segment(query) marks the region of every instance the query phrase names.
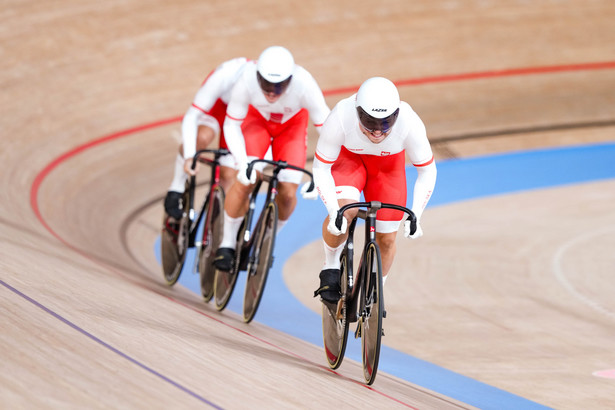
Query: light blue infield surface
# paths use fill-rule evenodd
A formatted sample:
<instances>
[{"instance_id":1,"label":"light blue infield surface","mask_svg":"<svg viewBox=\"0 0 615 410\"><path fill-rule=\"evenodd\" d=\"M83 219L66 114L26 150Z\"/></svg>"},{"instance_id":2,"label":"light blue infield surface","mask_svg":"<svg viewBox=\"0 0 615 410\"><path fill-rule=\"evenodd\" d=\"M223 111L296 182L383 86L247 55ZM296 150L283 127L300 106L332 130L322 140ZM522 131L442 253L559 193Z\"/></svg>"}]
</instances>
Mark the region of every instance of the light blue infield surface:
<instances>
[{"instance_id":1,"label":"light blue infield surface","mask_svg":"<svg viewBox=\"0 0 615 410\"><path fill-rule=\"evenodd\" d=\"M428 207L440 206L483 197L615 178L615 143L609 143L562 148L528 151L438 162L438 184ZM321 238L321 223L327 213L320 201L307 201L300 198L297 207L288 223L277 237L274 252L275 260L269 275L261 304L254 320L318 346L322 346L321 316L300 303L291 293L284 282L282 272L285 265L292 254L307 245ZM379 370L481 409L543 409L547 407L382 345ZM200 295L199 275L192 273L195 251L190 249L186 264L179 280L180 284ZM241 315L246 272L242 272L227 309ZM346 358L361 362L360 341L353 338L354 326L350 327ZM409 187L413 186L416 173L411 166L407 171ZM314 276L318 274L322 261L318 260L314 262ZM159 239L153 248L160 262ZM311 295L314 289L305 289Z\"/></svg>"}]
</instances>

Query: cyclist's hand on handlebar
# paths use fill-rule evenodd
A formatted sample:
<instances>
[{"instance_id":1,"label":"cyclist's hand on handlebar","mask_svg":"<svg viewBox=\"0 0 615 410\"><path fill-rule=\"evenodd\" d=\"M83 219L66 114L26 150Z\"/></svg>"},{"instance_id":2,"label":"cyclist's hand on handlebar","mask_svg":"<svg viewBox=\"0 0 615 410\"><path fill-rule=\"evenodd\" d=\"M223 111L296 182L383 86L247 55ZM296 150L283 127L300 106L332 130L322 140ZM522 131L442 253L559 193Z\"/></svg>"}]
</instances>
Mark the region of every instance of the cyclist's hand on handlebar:
<instances>
[{"instance_id":1,"label":"cyclist's hand on handlebar","mask_svg":"<svg viewBox=\"0 0 615 410\"><path fill-rule=\"evenodd\" d=\"M407 238L416 239L422 236L423 232L419 221L416 222L416 228L413 233L412 231L411 222L412 221L406 220L404 224L404 236Z\"/></svg>"},{"instance_id":2,"label":"cyclist's hand on handlebar","mask_svg":"<svg viewBox=\"0 0 615 410\"><path fill-rule=\"evenodd\" d=\"M338 228L335 223L336 222L337 212L336 212L329 215L329 222L327 228L328 232L332 234L332 235L339 236L346 233L347 229L347 223L348 225L346 218L342 218L342 224L341 229L338 229Z\"/></svg>"},{"instance_id":3,"label":"cyclist's hand on handlebar","mask_svg":"<svg viewBox=\"0 0 615 410\"><path fill-rule=\"evenodd\" d=\"M256 175L257 177L256 171L252 168L250 176L247 175L248 163L243 163L239 165L239 169L238 173L237 178L239 182L246 186L250 186L256 182Z\"/></svg>"},{"instance_id":4,"label":"cyclist's hand on handlebar","mask_svg":"<svg viewBox=\"0 0 615 410\"><path fill-rule=\"evenodd\" d=\"M318 193L315 186L313 188L310 192L308 190L310 186L311 182L307 182L302 186L301 191L300 191L303 198L309 200L314 200L318 198Z\"/></svg>"},{"instance_id":5,"label":"cyclist's hand on handlebar","mask_svg":"<svg viewBox=\"0 0 615 410\"><path fill-rule=\"evenodd\" d=\"M187 160L186 158L184 165L184 172L190 176L195 176L198 172L199 168L199 164L197 160L194 171L191 167L192 167L193 158L188 158Z\"/></svg>"}]
</instances>

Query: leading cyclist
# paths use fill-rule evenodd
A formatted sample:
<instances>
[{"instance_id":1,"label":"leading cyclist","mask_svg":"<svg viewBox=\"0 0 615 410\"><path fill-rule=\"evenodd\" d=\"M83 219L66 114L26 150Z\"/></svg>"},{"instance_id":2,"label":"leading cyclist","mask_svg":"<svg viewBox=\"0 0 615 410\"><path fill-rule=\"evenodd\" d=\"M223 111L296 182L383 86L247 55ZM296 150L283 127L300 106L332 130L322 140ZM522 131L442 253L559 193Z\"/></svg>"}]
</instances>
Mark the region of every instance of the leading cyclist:
<instances>
[{"instance_id":1,"label":"leading cyclist","mask_svg":"<svg viewBox=\"0 0 615 410\"><path fill-rule=\"evenodd\" d=\"M262 52L257 62L253 61L248 63L232 91L224 124L224 128L227 144L238 165L237 179L228 191L225 202L223 239L213 264L221 271L230 271L234 257L237 233L247 209L249 195L256 181L257 173L253 170L249 177L246 172L250 159L263 158L267 150L271 145L273 161L285 161L291 165L303 168L306 160L308 115L318 131L330 112L320 88L310 73L302 67L295 64L292 54L284 47L272 46ZM303 175L300 171L285 169L280 172L277 201L279 211L278 232L294 211L297 201L296 192Z\"/></svg>"},{"instance_id":2,"label":"leading cyclist","mask_svg":"<svg viewBox=\"0 0 615 410\"><path fill-rule=\"evenodd\" d=\"M322 231L325 255L325 262L320 275L320 287L314 292L327 302L336 303L340 296L340 255L347 237L347 226L357 213L356 209L346 211L341 230L334 225L338 208L346 204L359 201L362 191L366 201L374 200L405 206L407 197L405 162L406 154L419 174L414 185L412 209L419 221L435 187L437 171L432 151L423 122L407 103L400 100L397 88L390 80L380 77L373 77L363 83L356 94L339 102L323 125L317 145L313 167L314 180L321 198L330 215L324 221ZM391 267L396 251L396 234L404 212L384 208L377 213L376 240L381 250L383 281ZM415 231L411 232L410 222L405 222L405 237L416 238L422 236L422 230L419 222Z\"/></svg>"}]
</instances>

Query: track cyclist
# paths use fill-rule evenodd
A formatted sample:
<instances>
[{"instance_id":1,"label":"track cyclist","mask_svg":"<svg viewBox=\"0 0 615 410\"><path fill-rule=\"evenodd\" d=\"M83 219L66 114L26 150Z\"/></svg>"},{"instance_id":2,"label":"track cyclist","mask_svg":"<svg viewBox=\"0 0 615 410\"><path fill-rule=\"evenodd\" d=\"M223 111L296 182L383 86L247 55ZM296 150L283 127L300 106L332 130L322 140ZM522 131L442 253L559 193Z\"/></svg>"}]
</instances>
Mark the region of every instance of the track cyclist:
<instances>
[{"instance_id":1,"label":"track cyclist","mask_svg":"<svg viewBox=\"0 0 615 410\"><path fill-rule=\"evenodd\" d=\"M405 206L407 197L405 162L406 154L418 173L413 192L412 209L418 220L416 232L410 232L410 222L405 222L404 237L417 238L423 234L420 224L420 218L434 190L437 172L432 151L423 122L407 103L400 100L397 88L390 80L380 77L373 77L363 83L356 94L340 101L334 108L322 127L316 149L313 170L315 184L329 215L323 223L322 232L325 257L324 265L320 273L320 286L315 293L324 301L335 303L340 297L340 257L347 235L347 226L356 214L356 209L346 211L341 230L335 226L336 213L342 205L359 201L362 191L366 201L379 201ZM395 238L404 213L396 210L384 209L377 213L376 240L381 251L383 278L383 284L392 265L396 251Z\"/></svg>"},{"instance_id":2,"label":"track cyclist","mask_svg":"<svg viewBox=\"0 0 615 410\"><path fill-rule=\"evenodd\" d=\"M246 173L250 159L262 159L271 145L273 160L304 168L306 160L308 116L318 131L330 112L320 88L310 73L302 67L295 64L292 54L285 47L273 46L264 50L257 61L249 62L233 88L227 110L224 129L227 144L238 165L237 179L227 192L224 216L224 234L213 265L221 271L230 271L233 263L238 230L248 207L248 198L258 176L255 170L250 175ZM290 217L297 203L297 189L303 177L302 172L286 169L281 171L276 200L279 208L278 232ZM308 194L305 184L301 191L304 197L316 196L315 190Z\"/></svg>"},{"instance_id":3,"label":"track cyclist","mask_svg":"<svg viewBox=\"0 0 615 410\"><path fill-rule=\"evenodd\" d=\"M227 148L222 126L225 118L227 106L233 86L242 73L248 62L246 58L240 57L223 62L213 71L209 74L197 92L191 105L183 116L181 129L182 139L175 162L173 179L166 195L164 203L166 214L177 221L182 218L182 206L180 202L185 188L185 182L189 175L196 175L199 165L192 171L191 166L192 159L197 150L206 149L219 134L219 148ZM236 171L234 158L230 154L221 157L220 184L226 192L235 180Z\"/></svg>"}]
</instances>

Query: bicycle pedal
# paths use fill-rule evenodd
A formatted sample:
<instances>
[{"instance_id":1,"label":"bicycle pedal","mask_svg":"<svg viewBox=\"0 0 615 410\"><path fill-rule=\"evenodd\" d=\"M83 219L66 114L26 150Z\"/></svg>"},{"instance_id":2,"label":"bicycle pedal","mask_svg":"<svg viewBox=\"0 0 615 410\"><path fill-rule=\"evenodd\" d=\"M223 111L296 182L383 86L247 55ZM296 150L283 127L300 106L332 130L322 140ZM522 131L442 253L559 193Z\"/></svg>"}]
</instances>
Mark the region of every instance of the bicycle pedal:
<instances>
[{"instance_id":1,"label":"bicycle pedal","mask_svg":"<svg viewBox=\"0 0 615 410\"><path fill-rule=\"evenodd\" d=\"M357 327L355 331L355 339L357 339L361 337L361 326L362 320L359 320Z\"/></svg>"}]
</instances>

